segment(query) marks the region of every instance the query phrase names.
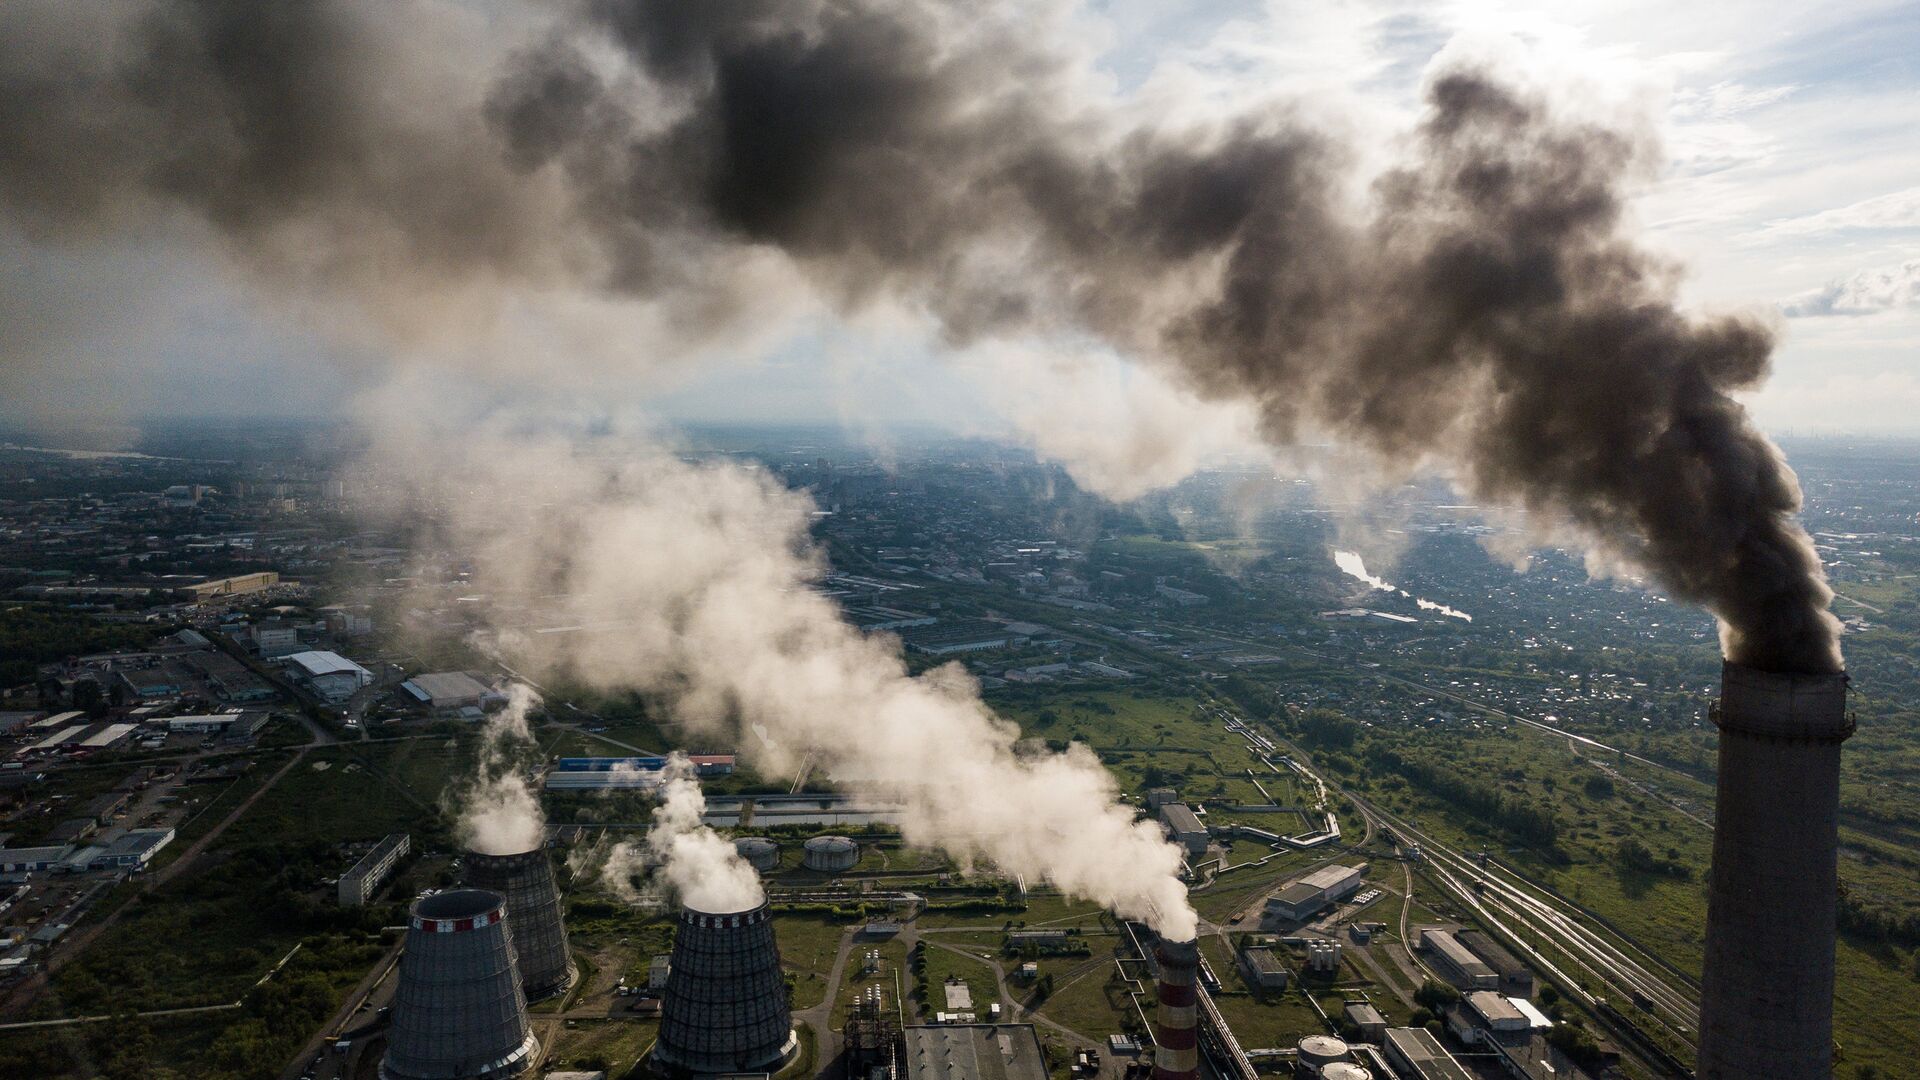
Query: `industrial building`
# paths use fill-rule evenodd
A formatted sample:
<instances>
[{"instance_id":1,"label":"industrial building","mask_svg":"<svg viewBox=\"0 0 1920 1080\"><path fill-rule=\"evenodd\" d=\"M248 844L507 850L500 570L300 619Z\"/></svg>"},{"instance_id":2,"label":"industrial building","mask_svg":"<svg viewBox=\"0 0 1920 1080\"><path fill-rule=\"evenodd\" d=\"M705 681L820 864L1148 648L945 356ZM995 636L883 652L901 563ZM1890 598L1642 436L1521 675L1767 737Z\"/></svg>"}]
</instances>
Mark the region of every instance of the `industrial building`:
<instances>
[{"instance_id":1,"label":"industrial building","mask_svg":"<svg viewBox=\"0 0 1920 1080\"><path fill-rule=\"evenodd\" d=\"M1257 989L1284 990L1290 981L1290 971L1270 947L1250 947L1241 952L1241 964L1251 987Z\"/></svg>"},{"instance_id":2,"label":"industrial building","mask_svg":"<svg viewBox=\"0 0 1920 1080\"><path fill-rule=\"evenodd\" d=\"M714 913L683 909L677 926L666 989L663 996L660 1026L650 1063L656 1074L774 1073L798 1051L798 1039L792 1028L790 1000L767 905L763 903L746 912Z\"/></svg>"},{"instance_id":3,"label":"industrial building","mask_svg":"<svg viewBox=\"0 0 1920 1080\"><path fill-rule=\"evenodd\" d=\"M175 838L175 829L167 828L131 830L105 845L85 848L78 860L71 856L66 861L76 870L119 869L138 873L148 865L154 856Z\"/></svg>"},{"instance_id":4,"label":"industrial building","mask_svg":"<svg viewBox=\"0 0 1920 1080\"><path fill-rule=\"evenodd\" d=\"M849 837L834 835L810 837L803 846L803 866L809 870L825 873L843 872L856 866L860 857L858 844Z\"/></svg>"},{"instance_id":5,"label":"industrial building","mask_svg":"<svg viewBox=\"0 0 1920 1080\"><path fill-rule=\"evenodd\" d=\"M472 709L476 718L482 713L506 704L506 696L467 671L419 674L401 684L401 690L418 703L438 715L453 715Z\"/></svg>"},{"instance_id":6,"label":"industrial building","mask_svg":"<svg viewBox=\"0 0 1920 1080\"><path fill-rule=\"evenodd\" d=\"M195 714L167 718L164 722L171 734L199 734L222 733L231 738L250 736L262 728L271 716L268 712L261 710L250 710L210 714Z\"/></svg>"},{"instance_id":7,"label":"industrial building","mask_svg":"<svg viewBox=\"0 0 1920 1080\"><path fill-rule=\"evenodd\" d=\"M1465 993L1458 1004L1447 1011L1447 1026L1462 1043L1473 1045L1483 1042L1489 1034L1497 1035L1527 1031L1531 1025L1530 1018L1505 997L1491 990L1478 990Z\"/></svg>"},{"instance_id":8,"label":"industrial building","mask_svg":"<svg viewBox=\"0 0 1920 1080\"><path fill-rule=\"evenodd\" d=\"M946 655L1004 649L1013 642L1014 636L1007 627L983 620L963 619L901 629L899 636L909 650L928 655Z\"/></svg>"},{"instance_id":9,"label":"industrial building","mask_svg":"<svg viewBox=\"0 0 1920 1080\"><path fill-rule=\"evenodd\" d=\"M72 845L43 845L33 847L11 848L0 848L0 873L21 874L47 871L60 863L72 850Z\"/></svg>"},{"instance_id":10,"label":"industrial building","mask_svg":"<svg viewBox=\"0 0 1920 1080\"><path fill-rule=\"evenodd\" d=\"M1388 1062L1407 1080L1474 1080L1473 1076L1445 1049L1435 1036L1422 1027L1388 1028L1383 1039L1383 1046Z\"/></svg>"},{"instance_id":11,"label":"industrial building","mask_svg":"<svg viewBox=\"0 0 1920 1080\"><path fill-rule=\"evenodd\" d=\"M399 862L410 850L410 836L404 832L389 835L359 860L337 883L339 905L346 907L362 907L378 890Z\"/></svg>"},{"instance_id":12,"label":"industrial building","mask_svg":"<svg viewBox=\"0 0 1920 1080\"><path fill-rule=\"evenodd\" d=\"M352 696L355 692L373 681L372 673L349 659L331 651L307 651L294 653L286 657L290 672L296 680L305 684L317 695L330 702L344 701Z\"/></svg>"},{"instance_id":13,"label":"industrial building","mask_svg":"<svg viewBox=\"0 0 1920 1080\"><path fill-rule=\"evenodd\" d=\"M203 601L222 596L240 595L264 590L279 584L278 572L264 571L209 580L201 583L182 587L177 591L193 601Z\"/></svg>"},{"instance_id":14,"label":"industrial building","mask_svg":"<svg viewBox=\"0 0 1920 1080\"><path fill-rule=\"evenodd\" d=\"M1184 849L1189 859L1204 856L1211 839L1205 826L1189 806L1181 802L1170 802L1159 806L1159 815L1171 838Z\"/></svg>"},{"instance_id":15,"label":"industrial building","mask_svg":"<svg viewBox=\"0 0 1920 1080\"><path fill-rule=\"evenodd\" d=\"M79 744L83 749L108 749L130 736L137 728L137 724L127 723L113 723L105 726L84 737Z\"/></svg>"},{"instance_id":16,"label":"industrial building","mask_svg":"<svg viewBox=\"0 0 1920 1080\"><path fill-rule=\"evenodd\" d=\"M956 1025L910 1026L903 1028L905 1080L1046 1080L1050 1073L1035 1027L1024 1024L960 1024Z\"/></svg>"},{"instance_id":17,"label":"industrial building","mask_svg":"<svg viewBox=\"0 0 1920 1080\"><path fill-rule=\"evenodd\" d=\"M1384 1017L1372 1004L1365 1002L1355 1002L1344 1005L1343 1014L1344 1020L1358 1030L1363 1040L1368 1042L1377 1043L1384 1037L1387 1027Z\"/></svg>"},{"instance_id":18,"label":"industrial building","mask_svg":"<svg viewBox=\"0 0 1920 1080\"><path fill-rule=\"evenodd\" d=\"M1357 892L1367 871L1364 865L1355 867L1336 864L1323 868L1290 883L1269 899L1266 904L1266 914L1272 918L1289 921L1303 921Z\"/></svg>"},{"instance_id":19,"label":"industrial building","mask_svg":"<svg viewBox=\"0 0 1920 1080\"><path fill-rule=\"evenodd\" d=\"M265 658L276 658L302 651L302 646L298 626L277 621L263 621L251 624L247 629L245 635L249 649L256 655Z\"/></svg>"},{"instance_id":20,"label":"industrial building","mask_svg":"<svg viewBox=\"0 0 1920 1080\"><path fill-rule=\"evenodd\" d=\"M560 898L551 863L544 847L521 853L498 855L470 852L464 856L464 876L466 885L502 894L507 898L508 932L527 1001L539 1001L563 992L573 983L576 972L562 918Z\"/></svg>"},{"instance_id":21,"label":"industrial building","mask_svg":"<svg viewBox=\"0 0 1920 1080\"><path fill-rule=\"evenodd\" d=\"M456 889L427 896L413 906L393 1002L387 1049L379 1067L380 1080L503 1080L525 1074L537 1056L539 1045L530 1025L514 957L506 935L505 897L481 890Z\"/></svg>"},{"instance_id":22,"label":"industrial building","mask_svg":"<svg viewBox=\"0 0 1920 1080\"><path fill-rule=\"evenodd\" d=\"M557 759L545 780L546 790L650 790L662 784L668 759L660 756L636 756L632 757L565 757ZM688 755L696 776L726 776L734 771L736 760L734 754Z\"/></svg>"},{"instance_id":23,"label":"industrial building","mask_svg":"<svg viewBox=\"0 0 1920 1080\"><path fill-rule=\"evenodd\" d=\"M1453 935L1460 944L1465 946L1498 975L1498 989L1504 994L1530 999L1534 989L1534 976L1530 970L1488 934L1478 930L1460 930Z\"/></svg>"},{"instance_id":24,"label":"industrial building","mask_svg":"<svg viewBox=\"0 0 1920 1080\"><path fill-rule=\"evenodd\" d=\"M1424 929L1420 936L1422 944L1430 953L1438 969L1456 986L1463 990L1492 990L1498 987L1500 981L1498 973L1457 940L1453 931L1437 928Z\"/></svg>"}]
</instances>

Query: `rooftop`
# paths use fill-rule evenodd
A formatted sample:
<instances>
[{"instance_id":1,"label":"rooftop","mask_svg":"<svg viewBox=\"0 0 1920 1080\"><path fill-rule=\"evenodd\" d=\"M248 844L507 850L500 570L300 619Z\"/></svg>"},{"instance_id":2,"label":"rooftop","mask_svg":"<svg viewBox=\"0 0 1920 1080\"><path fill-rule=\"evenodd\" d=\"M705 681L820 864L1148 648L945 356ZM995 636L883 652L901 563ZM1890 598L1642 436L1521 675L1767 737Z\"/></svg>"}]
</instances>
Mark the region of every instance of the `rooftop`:
<instances>
[{"instance_id":1,"label":"rooftop","mask_svg":"<svg viewBox=\"0 0 1920 1080\"><path fill-rule=\"evenodd\" d=\"M355 673L371 677L371 673L350 659L330 651L306 651L289 655L285 660L300 667L312 678L330 674Z\"/></svg>"},{"instance_id":2,"label":"rooftop","mask_svg":"<svg viewBox=\"0 0 1920 1080\"><path fill-rule=\"evenodd\" d=\"M986 1025L911 1026L904 1029L906 1080L1046 1080L1049 1071L1035 1030L1031 1025Z\"/></svg>"}]
</instances>

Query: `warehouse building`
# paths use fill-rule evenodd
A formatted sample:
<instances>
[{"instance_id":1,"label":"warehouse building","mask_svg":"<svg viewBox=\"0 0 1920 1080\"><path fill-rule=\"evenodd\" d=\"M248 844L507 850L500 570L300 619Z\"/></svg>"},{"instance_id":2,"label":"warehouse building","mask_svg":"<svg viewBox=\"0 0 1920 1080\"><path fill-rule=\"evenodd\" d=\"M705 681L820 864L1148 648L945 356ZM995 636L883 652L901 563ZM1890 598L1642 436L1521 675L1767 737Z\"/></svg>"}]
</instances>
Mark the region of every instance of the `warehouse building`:
<instances>
[{"instance_id":1,"label":"warehouse building","mask_svg":"<svg viewBox=\"0 0 1920 1080\"><path fill-rule=\"evenodd\" d=\"M1532 972L1487 933L1477 930L1461 930L1454 935L1455 939L1470 950L1495 972L1499 979L1498 989L1504 994L1530 999L1534 989L1534 977Z\"/></svg>"},{"instance_id":2,"label":"warehouse building","mask_svg":"<svg viewBox=\"0 0 1920 1080\"><path fill-rule=\"evenodd\" d=\"M1494 990L1499 984L1499 975L1457 939L1453 931L1438 928L1424 930L1421 941L1432 956L1441 972L1451 982L1462 990Z\"/></svg>"},{"instance_id":3,"label":"warehouse building","mask_svg":"<svg viewBox=\"0 0 1920 1080\"><path fill-rule=\"evenodd\" d=\"M355 692L373 681L372 673L349 659L331 651L305 651L291 654L286 658L290 672L296 680L305 683L317 695L330 702L344 701L352 696Z\"/></svg>"},{"instance_id":4,"label":"warehouse building","mask_svg":"<svg viewBox=\"0 0 1920 1080\"><path fill-rule=\"evenodd\" d=\"M1241 952L1241 964L1251 989L1285 990L1290 980L1290 971L1270 947L1250 947Z\"/></svg>"},{"instance_id":5,"label":"warehouse building","mask_svg":"<svg viewBox=\"0 0 1920 1080\"><path fill-rule=\"evenodd\" d=\"M410 849L410 836L405 833L389 834L338 880L338 900L342 907L362 907L375 893Z\"/></svg>"},{"instance_id":6,"label":"warehouse building","mask_svg":"<svg viewBox=\"0 0 1920 1080\"><path fill-rule=\"evenodd\" d=\"M158 853L175 839L175 829L168 828L131 830L106 845L90 849L92 853L86 864L86 869L121 869L136 872L144 869Z\"/></svg>"},{"instance_id":7,"label":"warehouse building","mask_svg":"<svg viewBox=\"0 0 1920 1080\"><path fill-rule=\"evenodd\" d=\"M946 655L1008 648L1015 636L1004 626L982 620L964 619L902 629L899 636L909 650L928 655Z\"/></svg>"},{"instance_id":8,"label":"warehouse building","mask_svg":"<svg viewBox=\"0 0 1920 1080\"><path fill-rule=\"evenodd\" d=\"M1436 1037L1422 1027L1389 1028L1384 1035L1383 1048L1390 1065L1408 1080L1474 1080L1473 1076L1442 1046Z\"/></svg>"},{"instance_id":9,"label":"warehouse building","mask_svg":"<svg viewBox=\"0 0 1920 1080\"><path fill-rule=\"evenodd\" d=\"M0 873L21 874L47 871L60 863L72 850L71 845L47 845L31 847L0 849Z\"/></svg>"},{"instance_id":10,"label":"warehouse building","mask_svg":"<svg viewBox=\"0 0 1920 1080\"><path fill-rule=\"evenodd\" d=\"M1162 822L1173 840L1183 848L1190 859L1204 856L1210 841L1206 827L1188 805L1180 802L1173 802L1160 805L1159 814Z\"/></svg>"},{"instance_id":11,"label":"warehouse building","mask_svg":"<svg viewBox=\"0 0 1920 1080\"><path fill-rule=\"evenodd\" d=\"M136 730L137 725L130 723L116 723L104 726L81 740L79 746L85 749L108 749L125 739Z\"/></svg>"},{"instance_id":12,"label":"warehouse building","mask_svg":"<svg viewBox=\"0 0 1920 1080\"><path fill-rule=\"evenodd\" d=\"M238 595L261 591L279 584L278 572L266 571L209 580L198 584L183 587L178 592L195 601L204 601L215 597Z\"/></svg>"},{"instance_id":13,"label":"warehouse building","mask_svg":"<svg viewBox=\"0 0 1920 1080\"><path fill-rule=\"evenodd\" d=\"M1047 1080L1050 1074L1035 1028L1031 1025L957 1024L929 1026L909 1026L903 1029L905 1048L905 1080Z\"/></svg>"},{"instance_id":14,"label":"warehouse building","mask_svg":"<svg viewBox=\"0 0 1920 1080\"><path fill-rule=\"evenodd\" d=\"M401 689L417 703L440 715L458 714L465 710L476 710L475 715L505 705L507 698L493 687L467 671L420 674L401 684Z\"/></svg>"},{"instance_id":15,"label":"warehouse building","mask_svg":"<svg viewBox=\"0 0 1920 1080\"><path fill-rule=\"evenodd\" d=\"M587 790L652 789L662 782L668 758L661 756L638 756L634 757L564 757L557 760L545 779L546 790ZM735 755L689 755L688 759L698 777L727 776L735 770Z\"/></svg>"},{"instance_id":16,"label":"warehouse building","mask_svg":"<svg viewBox=\"0 0 1920 1080\"><path fill-rule=\"evenodd\" d=\"M1383 1016L1372 1004L1365 1002L1347 1003L1343 1010L1344 1020L1358 1030L1362 1041L1377 1043L1382 1040L1388 1027Z\"/></svg>"},{"instance_id":17,"label":"warehouse building","mask_svg":"<svg viewBox=\"0 0 1920 1080\"><path fill-rule=\"evenodd\" d=\"M84 724L67 727L47 736L32 746L30 750L44 753L53 751L78 737L87 728Z\"/></svg>"},{"instance_id":18,"label":"warehouse building","mask_svg":"<svg viewBox=\"0 0 1920 1080\"><path fill-rule=\"evenodd\" d=\"M1530 1018L1505 997L1490 990L1466 992L1458 1004L1447 1010L1447 1026L1463 1044L1476 1045L1492 1042L1499 1038L1527 1032L1531 1026Z\"/></svg>"},{"instance_id":19,"label":"warehouse building","mask_svg":"<svg viewBox=\"0 0 1920 1080\"><path fill-rule=\"evenodd\" d=\"M1267 901L1266 913L1269 917L1285 921L1301 921L1311 918L1328 907L1355 894L1364 880L1366 866L1348 866L1336 864L1320 869L1287 885Z\"/></svg>"}]
</instances>

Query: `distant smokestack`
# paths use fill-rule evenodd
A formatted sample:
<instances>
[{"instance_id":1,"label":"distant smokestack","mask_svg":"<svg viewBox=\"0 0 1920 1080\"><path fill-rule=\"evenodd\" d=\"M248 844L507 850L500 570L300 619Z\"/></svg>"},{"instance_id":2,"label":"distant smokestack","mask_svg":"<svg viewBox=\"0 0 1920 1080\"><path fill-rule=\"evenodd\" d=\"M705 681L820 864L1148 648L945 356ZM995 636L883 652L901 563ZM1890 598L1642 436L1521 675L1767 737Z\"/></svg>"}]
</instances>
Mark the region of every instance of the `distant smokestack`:
<instances>
[{"instance_id":1,"label":"distant smokestack","mask_svg":"<svg viewBox=\"0 0 1920 1080\"><path fill-rule=\"evenodd\" d=\"M767 905L764 901L751 910L717 914L684 907L677 927L658 1038L650 1060L654 1071L662 1075L777 1072L799 1047L792 1028L790 1002Z\"/></svg>"},{"instance_id":2,"label":"distant smokestack","mask_svg":"<svg viewBox=\"0 0 1920 1080\"><path fill-rule=\"evenodd\" d=\"M551 864L543 847L516 854L494 855L470 851L465 857L464 874L466 885L499 893L506 897L509 936L527 1001L538 1001L562 993L572 984L576 973L562 919L560 899Z\"/></svg>"},{"instance_id":3,"label":"distant smokestack","mask_svg":"<svg viewBox=\"0 0 1920 1080\"><path fill-rule=\"evenodd\" d=\"M1179 942L1162 940L1156 951L1159 972L1153 1080L1198 1080L1197 941Z\"/></svg>"},{"instance_id":4,"label":"distant smokestack","mask_svg":"<svg viewBox=\"0 0 1920 1080\"><path fill-rule=\"evenodd\" d=\"M395 995L388 1047L378 1069L380 1080L506 1080L524 1073L537 1057L538 1041L533 1035L506 931L506 903L502 895L474 888L441 892L418 901L413 907Z\"/></svg>"},{"instance_id":5,"label":"distant smokestack","mask_svg":"<svg viewBox=\"0 0 1920 1080\"><path fill-rule=\"evenodd\" d=\"M1840 744L1854 731L1845 709L1847 678L1844 674L1773 673L1729 662L1724 666L1722 696L1713 718L1720 731L1718 788L1697 1071L1702 1080L1813 1080L1832 1076L1832 1026L1837 910L1837 821Z\"/></svg>"}]
</instances>

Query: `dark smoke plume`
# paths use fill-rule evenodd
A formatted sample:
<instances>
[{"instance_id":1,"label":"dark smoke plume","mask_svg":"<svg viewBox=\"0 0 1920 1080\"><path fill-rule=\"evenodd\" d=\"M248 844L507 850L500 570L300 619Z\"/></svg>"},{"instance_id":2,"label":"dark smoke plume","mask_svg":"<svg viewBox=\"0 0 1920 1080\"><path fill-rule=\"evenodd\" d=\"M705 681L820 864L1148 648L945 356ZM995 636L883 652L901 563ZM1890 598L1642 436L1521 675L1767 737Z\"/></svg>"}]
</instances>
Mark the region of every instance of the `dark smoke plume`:
<instances>
[{"instance_id":1,"label":"dark smoke plume","mask_svg":"<svg viewBox=\"0 0 1920 1080\"><path fill-rule=\"evenodd\" d=\"M430 0L184 1L144 4L12 3L0 15L0 212L37 240L81 235L181 211L211 227L252 271L387 312L475 292L558 288L665 303L690 325L752 317L729 286L745 254L779 252L809 287L847 312L883 302L927 314L954 344L998 337L1102 341L1137 360L1165 365L1202 395L1253 402L1272 442L1328 431L1390 460L1444 463L1470 492L1566 525L1720 617L1730 658L1769 670L1838 671L1837 629L1819 561L1795 519L1800 497L1794 475L1729 395L1765 377L1773 333L1754 317L1694 317L1675 307L1677 270L1635 246L1623 227L1624 185L1650 167L1646 138L1570 120L1488 71L1458 67L1435 75L1407 163L1377 180L1364 211L1348 206L1349 155L1300 112L1274 107L1204 123L1141 123L1088 78L1085 58L1057 45L1055 5L981 5L950 0L591 0L456 18Z\"/></svg>"}]
</instances>

